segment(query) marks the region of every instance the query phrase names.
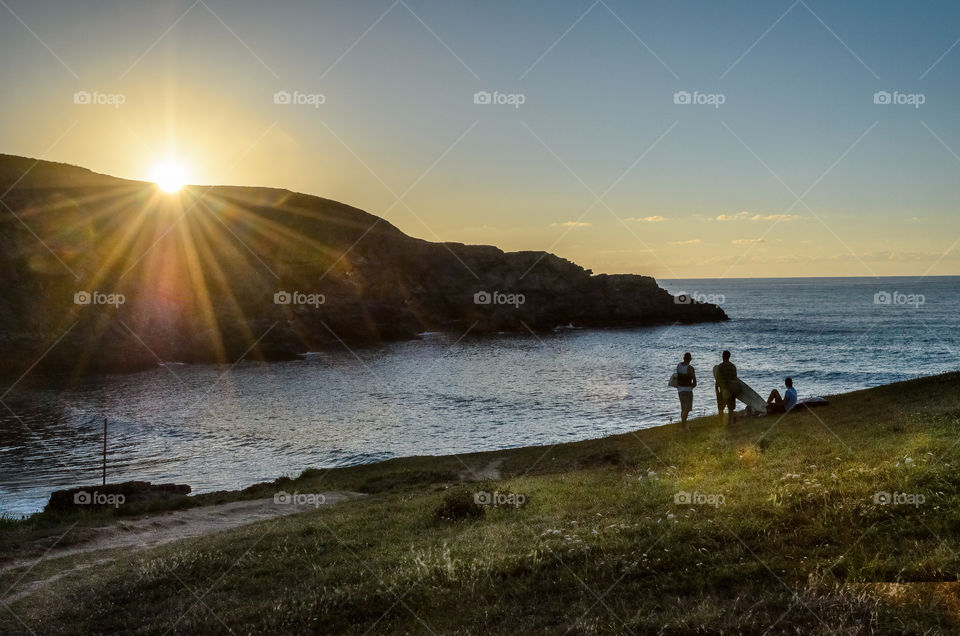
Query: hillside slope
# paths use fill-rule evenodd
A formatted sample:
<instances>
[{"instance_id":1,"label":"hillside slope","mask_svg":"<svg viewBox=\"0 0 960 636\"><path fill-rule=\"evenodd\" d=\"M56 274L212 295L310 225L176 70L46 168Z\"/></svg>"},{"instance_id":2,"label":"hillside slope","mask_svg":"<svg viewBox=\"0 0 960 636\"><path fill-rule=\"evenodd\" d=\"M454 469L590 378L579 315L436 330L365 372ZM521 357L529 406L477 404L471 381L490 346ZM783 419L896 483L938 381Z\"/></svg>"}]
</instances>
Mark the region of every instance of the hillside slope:
<instances>
[{"instance_id":1,"label":"hillside slope","mask_svg":"<svg viewBox=\"0 0 960 636\"><path fill-rule=\"evenodd\" d=\"M722 310L710 304L679 304L649 276L597 275L553 254L530 251L506 253L496 247L430 242L410 237L383 219L335 201L271 188L191 186L174 195L162 194L153 184L115 178L66 165L0 154L0 213L0 340L11 369L26 369L47 351L40 368L53 370L122 371L152 366L160 360L233 362L241 358L282 359L333 344L373 343L409 338L425 331L467 332L540 331L571 323L581 327L615 327L727 319Z\"/></svg>"},{"instance_id":2,"label":"hillside slope","mask_svg":"<svg viewBox=\"0 0 960 636\"><path fill-rule=\"evenodd\" d=\"M31 548L23 565L0 575L8 594L25 594L0 615L0 633L302 633L401 634L956 634L960 628L960 560L956 548L960 494L958 426L960 419L960 372L831 397L831 405L811 411L742 420L728 430L713 416L694 420L686 433L676 424L596 440L453 456L400 458L376 464L304 472L298 479L283 478L238 492L199 496L196 503L217 504L224 497L268 498L279 492L307 494L338 490L364 491L368 496L215 534L145 550L103 551L57 558L57 548L83 542L86 526L104 521L75 515L0 524L0 546ZM476 510L475 497L499 492L499 505Z\"/></svg>"}]
</instances>

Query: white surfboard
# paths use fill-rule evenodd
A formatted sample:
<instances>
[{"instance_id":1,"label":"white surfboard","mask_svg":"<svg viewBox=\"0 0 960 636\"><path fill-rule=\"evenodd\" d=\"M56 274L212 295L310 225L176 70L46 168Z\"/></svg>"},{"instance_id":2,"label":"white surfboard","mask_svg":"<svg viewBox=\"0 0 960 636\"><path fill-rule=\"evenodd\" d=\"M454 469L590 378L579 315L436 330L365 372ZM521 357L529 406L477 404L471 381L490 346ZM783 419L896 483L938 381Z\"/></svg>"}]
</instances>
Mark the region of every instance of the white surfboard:
<instances>
[{"instance_id":1,"label":"white surfboard","mask_svg":"<svg viewBox=\"0 0 960 636\"><path fill-rule=\"evenodd\" d=\"M754 411L762 415L766 415L766 401L748 385L738 378L740 385L740 392L736 399L748 406ZM718 410L722 408L722 399L718 393L717 399L718 401ZM713 373L716 381L718 366L713 366Z\"/></svg>"},{"instance_id":2,"label":"white surfboard","mask_svg":"<svg viewBox=\"0 0 960 636\"><path fill-rule=\"evenodd\" d=\"M766 401L754 390L741 380L739 380L741 389L737 399L742 402L761 415L766 415Z\"/></svg>"}]
</instances>

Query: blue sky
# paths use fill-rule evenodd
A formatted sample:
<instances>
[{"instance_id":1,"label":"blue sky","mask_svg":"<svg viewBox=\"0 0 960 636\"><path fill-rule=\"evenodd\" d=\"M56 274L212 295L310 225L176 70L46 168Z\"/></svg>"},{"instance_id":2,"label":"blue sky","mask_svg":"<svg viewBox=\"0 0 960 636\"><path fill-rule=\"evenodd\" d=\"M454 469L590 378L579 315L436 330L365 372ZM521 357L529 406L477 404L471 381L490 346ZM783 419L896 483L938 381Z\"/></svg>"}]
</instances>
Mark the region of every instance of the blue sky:
<instances>
[{"instance_id":1,"label":"blue sky","mask_svg":"<svg viewBox=\"0 0 960 636\"><path fill-rule=\"evenodd\" d=\"M444 2L427 0L335 2L37 2L7 0L0 26L5 94L0 121L0 151L69 162L120 176L148 179L152 165L165 157L184 162L192 182L270 185L337 199L379 214L414 236L497 245L507 249L546 249L599 271L648 273L659 277L827 275L959 274L957 193L960 171L960 44L960 6L953 2L657 2ZM77 90L124 96L121 106L73 103ZM479 91L522 96L523 105L473 103ZM323 104L276 104L276 91L323 96ZM674 103L678 90L700 95L723 105ZM917 102L923 105L874 103L877 90Z\"/></svg>"}]
</instances>

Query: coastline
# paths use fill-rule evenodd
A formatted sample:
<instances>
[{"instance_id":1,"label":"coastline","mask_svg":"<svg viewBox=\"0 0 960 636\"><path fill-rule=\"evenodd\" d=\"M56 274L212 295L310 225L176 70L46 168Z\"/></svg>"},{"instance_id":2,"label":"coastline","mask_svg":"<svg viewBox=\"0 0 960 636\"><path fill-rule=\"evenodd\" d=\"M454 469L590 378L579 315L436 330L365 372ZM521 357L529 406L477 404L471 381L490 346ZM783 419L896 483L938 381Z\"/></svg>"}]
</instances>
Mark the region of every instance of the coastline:
<instances>
[{"instance_id":1,"label":"coastline","mask_svg":"<svg viewBox=\"0 0 960 636\"><path fill-rule=\"evenodd\" d=\"M435 462L439 465L447 466L456 462L458 458L470 465L486 465L505 456L542 452L556 448L584 448L647 433L660 437L655 433L683 434L679 420L642 428L624 433L560 443L513 447L503 449L476 451L468 453L441 455L427 455L396 457L376 462L329 468L306 468L297 478L279 477L271 481L259 482L238 490L219 491L207 495L220 497L228 494L260 493L279 484L295 483L305 477L313 477L319 474L335 475L339 472L360 472L365 468L373 469L377 467L404 468L415 466L422 469L421 464ZM853 399L877 390L895 390L913 385L942 380L960 380L960 370L915 378L837 394L820 396L832 402L838 399ZM720 426L718 415L707 415L687 420L689 428ZM763 421L769 418L780 420L785 416L781 414L748 418L753 421ZM798 412L786 415L787 418L801 414Z\"/></svg>"},{"instance_id":2,"label":"coastline","mask_svg":"<svg viewBox=\"0 0 960 636\"><path fill-rule=\"evenodd\" d=\"M232 393L218 380L226 365L187 364L77 383L64 410L54 388L31 390L29 374L4 401L38 434L32 436L8 411L4 447L15 447L0 493L7 514L29 514L43 508L52 489L84 483L55 461L39 439L66 452L60 459L83 480L99 481L89 466L101 453L97 417L110 416L110 430L128 436L107 461L118 469L109 479L187 483L200 493L238 489L282 475L295 476L308 467L333 467L397 457L471 452L600 437L663 424L678 416L675 394L665 388L664 370L672 369L680 352L690 350L701 373L722 348L732 349L744 380L764 397L788 375L796 381L801 397L832 394L955 369L958 338L950 328L957 307L955 278L926 283L927 304L919 309L873 304L876 289L906 289L900 283L862 280L856 284L803 283L786 294L782 283L689 283L678 289L725 295L725 308L735 321L632 329L576 329L548 335L432 337L380 347L332 350L297 361L273 363L242 362L233 369L238 390ZM199 403L211 409L184 409L178 397L184 386L217 388ZM696 392L693 416L715 412L709 388ZM285 432L277 439L268 428L278 423ZM847 358L869 361L869 369L848 363ZM285 404L282 412L270 413L273 403ZM796 307L818 308L797 313Z\"/></svg>"},{"instance_id":3,"label":"coastline","mask_svg":"<svg viewBox=\"0 0 960 636\"><path fill-rule=\"evenodd\" d=\"M319 479L326 479L334 490L367 492L364 487L376 492L386 485L421 485L432 479L443 481L480 481L487 476L485 469L493 462L505 467L497 471L497 478L514 475L518 472L509 468L528 460L529 456L555 449L562 449L571 454L581 453L592 447L602 447L608 444L648 435L659 440L665 435L674 436L684 434L679 421L671 421L622 433L573 441L439 455L411 455L352 465L321 468L312 467L304 469L297 477L279 476L271 480L260 481L239 489L226 489L188 495L182 503L174 505L171 509L220 504L274 495L278 487L295 487L304 482L314 483ZM854 399L861 394L954 378L960 380L960 370L905 380L847 392L822 396L832 402L837 399ZM689 418L688 425L691 429L721 425L718 414ZM414 477L407 479L385 479L384 474L410 472ZM780 420L785 417L781 415L750 416L748 420L758 422L773 418ZM799 416L797 412L784 416L788 418ZM43 515L42 511L25 516ZM530 469L531 474L544 474ZM821 414L830 412L819 408ZM97 489L95 483L89 488Z\"/></svg>"}]
</instances>

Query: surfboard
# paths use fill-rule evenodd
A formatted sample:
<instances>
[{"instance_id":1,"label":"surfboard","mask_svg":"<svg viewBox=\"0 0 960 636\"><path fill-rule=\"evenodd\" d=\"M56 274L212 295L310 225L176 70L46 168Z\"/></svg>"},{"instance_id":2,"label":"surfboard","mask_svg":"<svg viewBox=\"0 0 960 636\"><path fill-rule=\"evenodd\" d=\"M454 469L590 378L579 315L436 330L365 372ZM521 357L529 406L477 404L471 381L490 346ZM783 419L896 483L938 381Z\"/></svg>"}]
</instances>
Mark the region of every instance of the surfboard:
<instances>
[{"instance_id":1,"label":"surfboard","mask_svg":"<svg viewBox=\"0 0 960 636\"><path fill-rule=\"evenodd\" d=\"M801 405L810 408L829 405L829 401L824 398L819 396L810 397L797 401L797 407L794 408L795 411Z\"/></svg>"},{"instance_id":2,"label":"surfboard","mask_svg":"<svg viewBox=\"0 0 960 636\"><path fill-rule=\"evenodd\" d=\"M724 410L725 406L722 396L720 389L719 391L717 370L719 365L715 365L713 368L713 374L715 381L715 390L717 403L718 413L722 414Z\"/></svg>"},{"instance_id":3,"label":"surfboard","mask_svg":"<svg viewBox=\"0 0 960 636\"><path fill-rule=\"evenodd\" d=\"M748 406L754 411L762 415L766 415L766 401L742 380L738 379L740 386L740 391L737 400ZM724 405L721 392L717 389L716 393L717 397L718 412L723 413ZM717 376L718 365L713 367L713 374L716 382Z\"/></svg>"},{"instance_id":4,"label":"surfboard","mask_svg":"<svg viewBox=\"0 0 960 636\"><path fill-rule=\"evenodd\" d=\"M738 379L740 384L740 392L737 399L745 404L753 410L761 415L766 415L766 401L743 381Z\"/></svg>"}]
</instances>

